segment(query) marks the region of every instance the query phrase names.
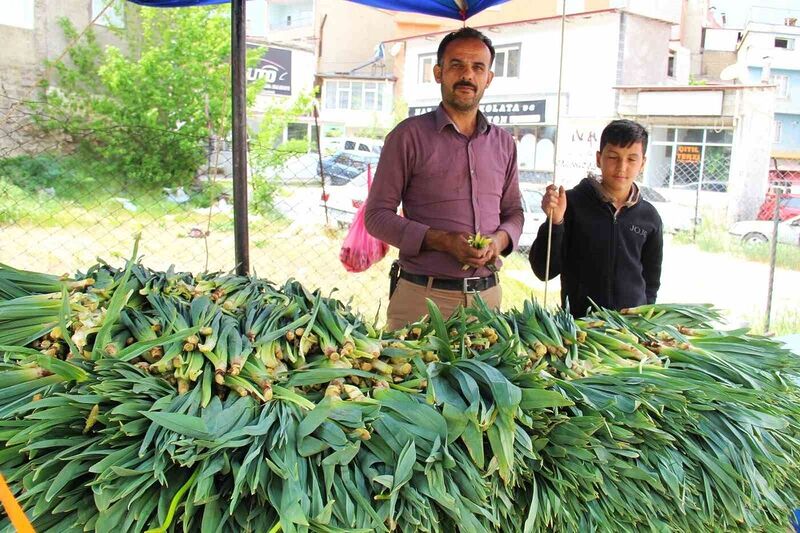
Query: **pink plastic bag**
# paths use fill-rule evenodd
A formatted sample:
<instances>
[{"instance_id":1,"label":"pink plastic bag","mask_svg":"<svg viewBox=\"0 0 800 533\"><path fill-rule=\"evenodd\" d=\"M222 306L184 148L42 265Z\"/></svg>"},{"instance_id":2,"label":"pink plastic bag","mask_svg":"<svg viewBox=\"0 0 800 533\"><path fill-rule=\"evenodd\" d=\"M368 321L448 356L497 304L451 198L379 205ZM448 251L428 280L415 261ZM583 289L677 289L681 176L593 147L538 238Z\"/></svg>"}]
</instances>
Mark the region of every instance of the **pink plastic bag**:
<instances>
[{"instance_id":1,"label":"pink plastic bag","mask_svg":"<svg viewBox=\"0 0 800 533\"><path fill-rule=\"evenodd\" d=\"M383 258L388 251L388 245L372 236L366 230L364 218L365 202L358 209L340 251L340 260L348 272L363 272ZM367 175L367 183L369 191L372 182L371 166L368 166Z\"/></svg>"}]
</instances>

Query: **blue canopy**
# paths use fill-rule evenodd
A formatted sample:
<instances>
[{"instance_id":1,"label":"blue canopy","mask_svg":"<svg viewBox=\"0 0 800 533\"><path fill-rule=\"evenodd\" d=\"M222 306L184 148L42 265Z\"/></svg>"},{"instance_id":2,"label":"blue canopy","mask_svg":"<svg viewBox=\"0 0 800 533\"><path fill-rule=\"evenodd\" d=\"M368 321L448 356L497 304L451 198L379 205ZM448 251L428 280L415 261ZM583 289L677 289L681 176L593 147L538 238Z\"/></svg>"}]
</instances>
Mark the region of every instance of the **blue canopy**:
<instances>
[{"instance_id":1,"label":"blue canopy","mask_svg":"<svg viewBox=\"0 0 800 533\"><path fill-rule=\"evenodd\" d=\"M143 6L154 7L182 7L228 3L231 0L127 0L129 1Z\"/></svg>"},{"instance_id":2,"label":"blue canopy","mask_svg":"<svg viewBox=\"0 0 800 533\"><path fill-rule=\"evenodd\" d=\"M509 0L349 0L354 2L374 7L391 10L406 11L461 20L465 20L470 17L489 7L503 3Z\"/></svg>"},{"instance_id":3,"label":"blue canopy","mask_svg":"<svg viewBox=\"0 0 800 533\"><path fill-rule=\"evenodd\" d=\"M354 2L378 8L400 11L406 11L455 19L464 20L489 7L503 3L509 0L349 0ZM179 7L228 3L230 0L128 0L134 3L144 6L157 7Z\"/></svg>"}]
</instances>

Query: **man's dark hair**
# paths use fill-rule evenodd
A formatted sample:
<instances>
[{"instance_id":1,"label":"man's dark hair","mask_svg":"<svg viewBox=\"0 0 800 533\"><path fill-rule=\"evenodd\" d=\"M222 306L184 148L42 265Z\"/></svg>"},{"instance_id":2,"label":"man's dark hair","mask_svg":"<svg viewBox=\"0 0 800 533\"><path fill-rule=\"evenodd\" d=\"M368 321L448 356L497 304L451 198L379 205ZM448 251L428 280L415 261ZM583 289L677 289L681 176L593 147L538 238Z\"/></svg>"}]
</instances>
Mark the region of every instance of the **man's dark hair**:
<instances>
[{"instance_id":1,"label":"man's dark hair","mask_svg":"<svg viewBox=\"0 0 800 533\"><path fill-rule=\"evenodd\" d=\"M463 27L457 31L452 32L445 36L438 47L437 56L437 65L441 66L446 48L453 41L461 39L478 39L486 45L490 52L490 63L488 66L490 69L495 57L495 50L490 39L476 29L468 27Z\"/></svg>"},{"instance_id":2,"label":"man's dark hair","mask_svg":"<svg viewBox=\"0 0 800 533\"><path fill-rule=\"evenodd\" d=\"M600 142L600 152L608 144L626 148L637 142L641 142L643 155L646 154L649 136L647 131L640 123L625 119L614 120L605 127L601 135Z\"/></svg>"}]
</instances>

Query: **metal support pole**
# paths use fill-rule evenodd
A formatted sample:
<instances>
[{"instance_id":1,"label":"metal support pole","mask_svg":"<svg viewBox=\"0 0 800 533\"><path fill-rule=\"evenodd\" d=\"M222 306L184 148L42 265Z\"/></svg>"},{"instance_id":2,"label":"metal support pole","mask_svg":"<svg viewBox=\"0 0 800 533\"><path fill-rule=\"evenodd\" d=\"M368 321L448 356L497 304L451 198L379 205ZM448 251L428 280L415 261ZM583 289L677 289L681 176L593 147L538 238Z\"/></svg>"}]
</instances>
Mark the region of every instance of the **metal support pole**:
<instances>
[{"instance_id":1,"label":"metal support pole","mask_svg":"<svg viewBox=\"0 0 800 533\"><path fill-rule=\"evenodd\" d=\"M764 329L765 334L769 332L771 317L771 312L774 288L774 282L776 263L778 231L780 220L780 216L781 198L783 189L779 187L775 187L775 207L773 221L773 229L770 247L770 260L767 302Z\"/></svg>"},{"instance_id":2,"label":"metal support pole","mask_svg":"<svg viewBox=\"0 0 800 533\"><path fill-rule=\"evenodd\" d=\"M246 59L246 51L245 0L231 0L231 69L232 91L232 130L234 230L236 272L240 275L247 275L250 269L247 188L247 144L246 121L246 81L245 77Z\"/></svg>"},{"instance_id":3,"label":"metal support pole","mask_svg":"<svg viewBox=\"0 0 800 533\"><path fill-rule=\"evenodd\" d=\"M329 226L329 218L327 202L328 198L326 191L323 161L321 147L321 138L319 122L319 115L316 102L313 105L313 115L316 131L316 139L319 170L320 179L324 209L326 227Z\"/></svg>"}]
</instances>

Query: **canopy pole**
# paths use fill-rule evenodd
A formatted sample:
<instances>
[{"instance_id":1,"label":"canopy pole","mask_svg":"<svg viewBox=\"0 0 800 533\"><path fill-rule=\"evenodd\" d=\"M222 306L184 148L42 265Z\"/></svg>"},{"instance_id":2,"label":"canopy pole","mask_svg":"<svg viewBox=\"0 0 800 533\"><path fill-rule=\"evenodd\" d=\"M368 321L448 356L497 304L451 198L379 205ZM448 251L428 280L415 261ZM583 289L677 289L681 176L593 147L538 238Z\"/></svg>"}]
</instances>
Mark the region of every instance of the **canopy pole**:
<instances>
[{"instance_id":1,"label":"canopy pole","mask_svg":"<svg viewBox=\"0 0 800 533\"><path fill-rule=\"evenodd\" d=\"M245 0L231 0L231 70L232 92L232 153L235 256L237 275L247 275L250 269L247 188L247 143L246 120L246 82L245 78L246 52Z\"/></svg>"},{"instance_id":2,"label":"canopy pole","mask_svg":"<svg viewBox=\"0 0 800 533\"><path fill-rule=\"evenodd\" d=\"M562 88L564 49L564 43L566 12L566 0L562 0L561 34L559 72L557 95L556 130L554 141L553 170L553 179L552 184L556 186L557 178L556 174L558 162L558 139L560 132L560 120ZM547 304L549 278L551 257L552 231L552 213L547 213L548 219L548 232L546 262L545 275L545 284L543 304L546 308Z\"/></svg>"}]
</instances>

